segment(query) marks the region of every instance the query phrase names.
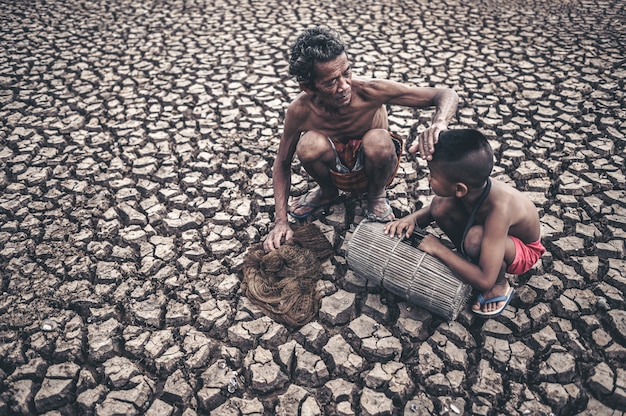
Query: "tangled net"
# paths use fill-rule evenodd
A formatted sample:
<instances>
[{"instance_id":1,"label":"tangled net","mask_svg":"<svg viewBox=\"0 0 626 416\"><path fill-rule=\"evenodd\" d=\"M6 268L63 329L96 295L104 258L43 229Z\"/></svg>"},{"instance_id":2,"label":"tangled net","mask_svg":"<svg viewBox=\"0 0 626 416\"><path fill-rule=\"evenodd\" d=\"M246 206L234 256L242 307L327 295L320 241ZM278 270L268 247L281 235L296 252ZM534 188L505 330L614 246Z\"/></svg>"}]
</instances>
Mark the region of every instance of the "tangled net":
<instances>
[{"instance_id":1,"label":"tangled net","mask_svg":"<svg viewBox=\"0 0 626 416\"><path fill-rule=\"evenodd\" d=\"M294 230L294 238L283 245L278 249L266 254L261 244L251 247L244 261L242 291L251 301L276 321L291 327L300 327L309 322L318 312L320 299L315 287L320 275L320 264L334 253L332 246L317 227L313 224L308 224Z\"/></svg>"}]
</instances>

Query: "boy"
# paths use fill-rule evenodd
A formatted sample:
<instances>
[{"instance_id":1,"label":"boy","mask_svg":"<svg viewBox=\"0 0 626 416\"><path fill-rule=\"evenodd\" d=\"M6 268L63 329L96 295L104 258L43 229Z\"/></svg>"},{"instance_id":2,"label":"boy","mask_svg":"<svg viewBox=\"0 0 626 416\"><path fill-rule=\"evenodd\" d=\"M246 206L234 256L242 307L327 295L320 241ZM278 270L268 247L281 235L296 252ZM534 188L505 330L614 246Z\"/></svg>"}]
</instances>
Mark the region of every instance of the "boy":
<instances>
[{"instance_id":1,"label":"boy","mask_svg":"<svg viewBox=\"0 0 626 416\"><path fill-rule=\"evenodd\" d=\"M485 316L496 316L502 313L514 294L514 290L505 279L505 273L522 274L529 270L546 250L540 242L540 224L537 210L532 201L521 192L502 182L491 180L490 176L493 166L493 152L485 136L476 130L462 129L443 131L435 145L432 157L428 164L430 170L429 181L435 196L430 205L408 216L385 225L385 234L410 236L416 225L423 228L434 220L465 258L452 251L433 236L426 236L419 245L420 249L440 259L461 279L481 292L472 308L474 313Z\"/></svg>"}]
</instances>

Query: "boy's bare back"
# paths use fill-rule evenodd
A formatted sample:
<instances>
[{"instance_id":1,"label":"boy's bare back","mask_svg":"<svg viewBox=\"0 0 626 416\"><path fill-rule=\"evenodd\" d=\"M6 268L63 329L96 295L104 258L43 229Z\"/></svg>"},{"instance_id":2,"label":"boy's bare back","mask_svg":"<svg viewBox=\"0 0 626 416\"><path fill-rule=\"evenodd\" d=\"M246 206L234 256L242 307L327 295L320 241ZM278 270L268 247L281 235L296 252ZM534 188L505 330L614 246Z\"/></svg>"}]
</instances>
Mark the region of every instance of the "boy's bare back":
<instances>
[{"instance_id":1,"label":"boy's bare back","mask_svg":"<svg viewBox=\"0 0 626 416\"><path fill-rule=\"evenodd\" d=\"M540 224L538 212L534 203L524 194L518 190L502 182L492 179L492 186L489 194L479 209L475 219L475 223L484 225L487 232L487 226L492 224L492 221L507 226L508 230L507 234L518 238L525 243L530 243L536 241L540 238Z\"/></svg>"}]
</instances>

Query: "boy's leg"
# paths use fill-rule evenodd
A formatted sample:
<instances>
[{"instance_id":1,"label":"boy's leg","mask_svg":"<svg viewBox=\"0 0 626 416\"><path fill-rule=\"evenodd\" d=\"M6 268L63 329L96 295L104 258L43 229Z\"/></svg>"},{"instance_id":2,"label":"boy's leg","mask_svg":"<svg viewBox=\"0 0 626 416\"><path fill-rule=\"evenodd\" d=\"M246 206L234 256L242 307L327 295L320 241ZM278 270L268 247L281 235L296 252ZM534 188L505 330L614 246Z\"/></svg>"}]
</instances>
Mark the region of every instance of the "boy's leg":
<instances>
[{"instance_id":1,"label":"boy's leg","mask_svg":"<svg viewBox=\"0 0 626 416\"><path fill-rule=\"evenodd\" d=\"M510 286L505 277L505 272L508 264L513 261L515 254L515 244L511 238L507 238L505 253L505 258L503 261L502 266L495 283L491 289L482 293L482 298L486 300L501 296L506 296L509 292ZM467 234L464 246L466 252L476 263L480 256L483 232L483 228L480 224L470 228ZM481 307L480 302L475 302L471 309L475 310L480 310L485 313L487 313L500 309L505 303L505 301L486 303Z\"/></svg>"},{"instance_id":2,"label":"boy's leg","mask_svg":"<svg viewBox=\"0 0 626 416\"><path fill-rule=\"evenodd\" d=\"M430 212L434 220L437 224L457 248L460 248L462 237L468 217L465 209L457 198L451 197L443 197L435 196L431 202L430 207Z\"/></svg>"}]
</instances>

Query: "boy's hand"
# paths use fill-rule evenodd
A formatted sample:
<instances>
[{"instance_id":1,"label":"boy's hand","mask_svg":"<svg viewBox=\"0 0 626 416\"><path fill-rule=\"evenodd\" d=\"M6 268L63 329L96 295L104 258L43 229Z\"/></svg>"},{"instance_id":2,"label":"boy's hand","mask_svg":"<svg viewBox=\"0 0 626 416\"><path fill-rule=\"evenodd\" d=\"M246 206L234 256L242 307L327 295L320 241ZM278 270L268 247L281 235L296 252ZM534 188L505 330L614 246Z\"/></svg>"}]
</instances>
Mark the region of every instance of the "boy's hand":
<instances>
[{"instance_id":1,"label":"boy's hand","mask_svg":"<svg viewBox=\"0 0 626 416\"><path fill-rule=\"evenodd\" d=\"M418 247L421 250L429 254L434 255L437 249L443 246L440 240L436 237L432 235L428 234L423 238Z\"/></svg>"},{"instance_id":2,"label":"boy's hand","mask_svg":"<svg viewBox=\"0 0 626 416\"><path fill-rule=\"evenodd\" d=\"M386 224L384 230L385 234L389 234L393 237L397 235L398 237L402 237L403 232L408 239L413 232L415 228L415 224L413 218L405 217L400 219L390 222Z\"/></svg>"}]
</instances>

